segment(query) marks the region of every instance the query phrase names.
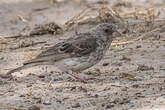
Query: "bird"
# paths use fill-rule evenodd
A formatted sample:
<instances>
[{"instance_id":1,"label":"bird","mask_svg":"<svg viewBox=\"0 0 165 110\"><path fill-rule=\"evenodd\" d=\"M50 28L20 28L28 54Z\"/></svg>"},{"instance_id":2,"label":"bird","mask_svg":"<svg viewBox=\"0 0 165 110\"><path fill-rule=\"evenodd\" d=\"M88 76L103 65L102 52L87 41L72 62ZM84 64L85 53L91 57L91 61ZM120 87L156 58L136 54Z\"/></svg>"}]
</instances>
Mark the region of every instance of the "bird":
<instances>
[{"instance_id":1,"label":"bird","mask_svg":"<svg viewBox=\"0 0 165 110\"><path fill-rule=\"evenodd\" d=\"M29 68L40 65L54 65L59 69L68 74L72 76L73 78L82 82L86 82L85 79L78 77L78 73L91 67L100 62L103 58L106 52L109 48L111 44L111 43L115 37L116 33L119 33L115 24L109 23L101 23L99 24L88 31L83 33L76 33L71 37L63 41L58 43L53 46L42 52L37 56L33 59L29 61L23 63L23 66L17 68L10 71L6 73L6 76L11 76L12 73L17 72L24 69Z\"/></svg>"}]
</instances>

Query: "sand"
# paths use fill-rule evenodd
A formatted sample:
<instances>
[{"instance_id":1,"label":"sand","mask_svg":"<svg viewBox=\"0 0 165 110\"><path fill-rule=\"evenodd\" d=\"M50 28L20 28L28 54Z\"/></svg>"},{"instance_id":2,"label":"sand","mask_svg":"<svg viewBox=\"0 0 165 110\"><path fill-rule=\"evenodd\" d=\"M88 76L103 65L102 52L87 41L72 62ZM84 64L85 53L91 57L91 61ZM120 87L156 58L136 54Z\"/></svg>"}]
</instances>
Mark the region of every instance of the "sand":
<instances>
[{"instance_id":1,"label":"sand","mask_svg":"<svg viewBox=\"0 0 165 110\"><path fill-rule=\"evenodd\" d=\"M106 6L118 12L123 20L119 20L122 25L115 23L117 24L122 35L114 40L109 50L103 60L98 64L87 70L80 73L80 77L93 78L93 80L89 80L87 84L74 81L68 75L63 73L54 66L45 66L33 67L19 72L13 73L14 79L0 79L0 110L61 110L143 110L165 110L165 30L164 26L165 22L164 10L165 4L163 0L124 0L117 2L113 1L109 1ZM1 0L0 3L0 74L4 74L8 71L22 65L24 61L30 60L47 48L73 35L75 32L74 26L63 33L51 35L52 34L37 35L28 37L28 36L13 38L9 38L9 37L21 34L27 35L37 24L43 24L51 22L55 22L65 30L64 23L81 12L87 7L92 6L100 7L101 3L95 0L91 0L84 2L79 2L79 0L68 1L63 0L56 3L51 2L54 0ZM96 25L99 21L96 23L80 23L78 26L78 32L84 32ZM49 86L49 82L53 77L54 79L53 83Z\"/></svg>"}]
</instances>

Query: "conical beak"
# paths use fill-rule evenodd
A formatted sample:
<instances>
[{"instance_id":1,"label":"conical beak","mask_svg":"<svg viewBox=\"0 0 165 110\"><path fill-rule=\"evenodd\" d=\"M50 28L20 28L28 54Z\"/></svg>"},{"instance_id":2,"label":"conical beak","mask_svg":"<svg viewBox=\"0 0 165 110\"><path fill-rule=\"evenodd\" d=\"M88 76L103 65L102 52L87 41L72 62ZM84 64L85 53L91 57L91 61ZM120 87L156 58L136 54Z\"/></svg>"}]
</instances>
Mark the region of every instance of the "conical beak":
<instances>
[{"instance_id":1,"label":"conical beak","mask_svg":"<svg viewBox=\"0 0 165 110\"><path fill-rule=\"evenodd\" d=\"M114 33L113 31L112 37L115 38L121 36L121 33L117 31L115 31Z\"/></svg>"}]
</instances>

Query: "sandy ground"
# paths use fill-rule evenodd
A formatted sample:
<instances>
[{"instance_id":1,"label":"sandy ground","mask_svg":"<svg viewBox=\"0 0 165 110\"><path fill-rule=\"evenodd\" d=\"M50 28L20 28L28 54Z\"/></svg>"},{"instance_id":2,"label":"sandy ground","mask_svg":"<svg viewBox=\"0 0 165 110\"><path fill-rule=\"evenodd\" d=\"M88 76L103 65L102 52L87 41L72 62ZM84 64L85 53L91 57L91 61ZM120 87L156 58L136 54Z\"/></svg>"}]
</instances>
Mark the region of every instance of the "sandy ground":
<instances>
[{"instance_id":1,"label":"sandy ground","mask_svg":"<svg viewBox=\"0 0 165 110\"><path fill-rule=\"evenodd\" d=\"M103 109L112 110L165 110L165 26L164 11L165 5L165 1L161 0L130 0L115 2L113 0L106 6L115 8L121 16L130 16L122 19L129 21L125 28L119 26L119 30L123 35L115 40L104 59L97 65L81 73L79 77L96 78L91 80L86 84L79 82L72 81L70 77L59 70L55 67L51 66L43 66L31 68L13 74L14 79L0 79L0 110L70 110L105 110ZM69 2L63 1L65 2L52 3L52 1L44 0L1 0L0 3L0 74L5 74L7 71L22 65L23 62L29 60L34 57L46 48L74 34L74 28L70 29L62 34L54 35L49 35L49 34L30 37L26 37L13 39L8 37L28 32L35 27L36 24L40 24L52 22L55 22L61 26L71 18L79 13L89 5L94 6L99 6L101 2L94 0L90 0L85 3L78 2L78 0L74 0ZM148 9L154 9L153 14L158 17L155 17L155 22L147 24L145 20L139 18L144 15L151 15L150 11L145 11ZM94 26L93 24L86 24L78 26L78 31L84 32ZM49 83L53 77L54 81L49 87Z\"/></svg>"}]
</instances>

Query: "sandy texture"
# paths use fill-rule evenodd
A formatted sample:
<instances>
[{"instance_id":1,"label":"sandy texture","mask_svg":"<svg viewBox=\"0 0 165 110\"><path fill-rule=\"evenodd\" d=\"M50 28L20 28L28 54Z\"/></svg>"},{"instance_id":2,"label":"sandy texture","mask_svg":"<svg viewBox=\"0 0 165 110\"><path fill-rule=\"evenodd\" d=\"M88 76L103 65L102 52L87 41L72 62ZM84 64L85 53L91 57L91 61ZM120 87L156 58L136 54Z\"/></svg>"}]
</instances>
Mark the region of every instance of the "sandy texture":
<instances>
[{"instance_id":1,"label":"sandy texture","mask_svg":"<svg viewBox=\"0 0 165 110\"><path fill-rule=\"evenodd\" d=\"M165 110L165 21L164 14L165 1L161 0L124 0L116 2L112 0L107 5L118 12L123 20L120 19L120 24L117 24L122 35L113 42L112 45L104 59L97 65L79 74L81 77L94 78L96 79L91 80L86 84L73 81L68 75L63 73L55 67L51 66L43 66L31 68L13 74L14 79L0 79L0 110L61 110L105 110L103 109L112 110ZM6 38L20 34L27 34L34 28L36 24L43 24L51 22L55 22L63 28L65 28L63 24L71 18L79 13L87 7L92 6L101 6L101 2L98 0L90 0L86 2L79 2L79 0L75 0L68 2L64 1L55 3L52 3L53 0L48 1L44 0L1 0L0 3L0 74L4 74L9 70L21 66L24 61L30 60L48 47L73 35L75 31L74 26L68 30L60 34L53 35L49 34L32 36L28 37ZM78 32L84 32L93 27L96 23L89 23L83 24L81 23L78 27ZM53 77L54 81L49 87L49 83Z\"/></svg>"}]
</instances>

